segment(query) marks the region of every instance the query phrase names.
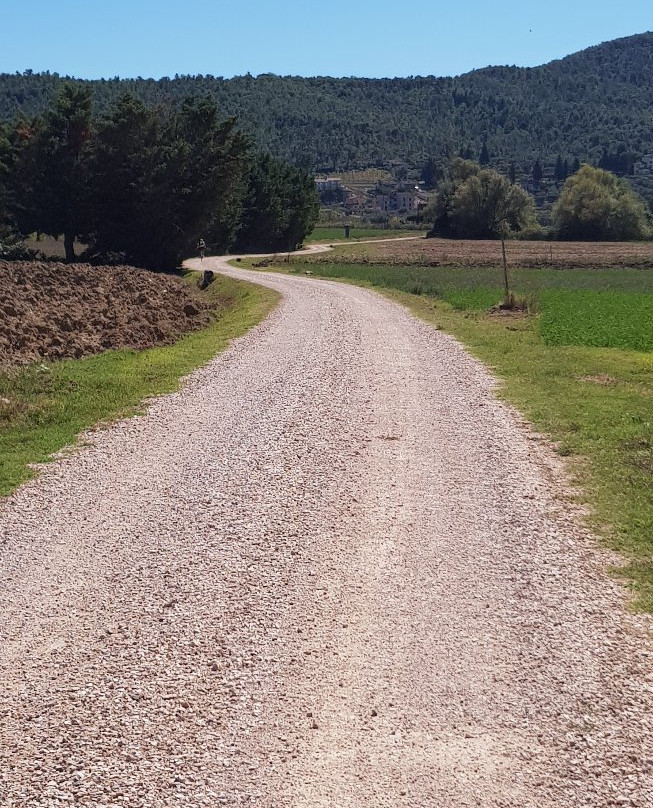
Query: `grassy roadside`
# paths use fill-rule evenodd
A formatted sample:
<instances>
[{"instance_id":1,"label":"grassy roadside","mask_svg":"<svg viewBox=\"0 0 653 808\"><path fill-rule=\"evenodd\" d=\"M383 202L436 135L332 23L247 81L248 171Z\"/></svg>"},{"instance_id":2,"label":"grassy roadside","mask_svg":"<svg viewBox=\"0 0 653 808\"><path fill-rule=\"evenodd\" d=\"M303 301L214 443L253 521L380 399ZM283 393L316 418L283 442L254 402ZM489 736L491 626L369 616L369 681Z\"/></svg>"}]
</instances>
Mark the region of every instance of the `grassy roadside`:
<instances>
[{"instance_id":1,"label":"grassy roadside","mask_svg":"<svg viewBox=\"0 0 653 808\"><path fill-rule=\"evenodd\" d=\"M653 430L652 404L653 384L653 361L651 355L642 352L577 346L547 346L539 339L533 323L526 320L510 323L493 321L482 315L466 315L455 311L447 304L400 292L388 291L387 295L407 306L418 316L459 339L502 380L500 396L516 406L538 430L552 439L559 453L567 458L573 480L585 492L594 530L629 560L622 573L629 578L637 594L637 606L653 612L653 500L651 493Z\"/></svg>"},{"instance_id":2,"label":"grassy roadside","mask_svg":"<svg viewBox=\"0 0 653 808\"><path fill-rule=\"evenodd\" d=\"M138 352L133 350L110 351L83 359L37 364L0 375L0 495L5 495L22 482L35 475L31 464L46 462L53 453L73 443L81 431L101 422L136 413L143 400L150 396L170 392L178 388L180 378L205 363L213 356L227 347L230 341L256 324L276 305L279 296L274 291L220 276L203 294L209 299L217 315L215 321L207 328L184 337L172 345ZM194 282L197 276L188 272L188 282Z\"/></svg>"},{"instance_id":3,"label":"grassy roadside","mask_svg":"<svg viewBox=\"0 0 653 808\"><path fill-rule=\"evenodd\" d=\"M484 310L459 310L451 303L428 294L414 294L389 287L386 276L375 281L376 267L365 267L366 281L360 267L353 266L349 280L343 267L337 266L337 278L373 288L407 307L420 318L457 338L501 380L500 396L518 408L537 430L551 438L559 453L565 456L573 479L591 510L590 524L609 546L623 553L628 562L621 571L635 589L637 607L653 612L653 354L641 351L578 345L547 345L538 328L538 318L489 316ZM314 275L335 278L328 265L306 264ZM295 266L292 271L302 272L304 267Z\"/></svg>"}]
</instances>

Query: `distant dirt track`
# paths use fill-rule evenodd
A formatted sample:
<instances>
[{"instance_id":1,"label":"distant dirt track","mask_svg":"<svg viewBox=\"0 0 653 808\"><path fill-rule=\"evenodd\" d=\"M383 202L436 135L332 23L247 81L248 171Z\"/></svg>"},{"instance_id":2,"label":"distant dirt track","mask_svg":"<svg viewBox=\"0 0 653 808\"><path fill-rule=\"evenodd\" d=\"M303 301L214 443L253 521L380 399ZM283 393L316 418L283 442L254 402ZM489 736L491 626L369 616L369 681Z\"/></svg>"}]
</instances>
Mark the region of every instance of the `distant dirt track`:
<instances>
[{"instance_id":1,"label":"distant dirt track","mask_svg":"<svg viewBox=\"0 0 653 808\"><path fill-rule=\"evenodd\" d=\"M0 512L0 806L39 808L68 805L185 808L220 805L265 808L508 808L560 808L653 805L653 711L650 620L627 613L623 588L605 573L612 558L596 550L565 502L557 460L493 394L493 379L459 344L373 292L330 282L229 268L224 259L204 259L203 266L279 289L284 302L267 320L190 378L181 392L154 400L145 415L89 435L90 445L50 466L11 497Z\"/></svg>"}]
</instances>

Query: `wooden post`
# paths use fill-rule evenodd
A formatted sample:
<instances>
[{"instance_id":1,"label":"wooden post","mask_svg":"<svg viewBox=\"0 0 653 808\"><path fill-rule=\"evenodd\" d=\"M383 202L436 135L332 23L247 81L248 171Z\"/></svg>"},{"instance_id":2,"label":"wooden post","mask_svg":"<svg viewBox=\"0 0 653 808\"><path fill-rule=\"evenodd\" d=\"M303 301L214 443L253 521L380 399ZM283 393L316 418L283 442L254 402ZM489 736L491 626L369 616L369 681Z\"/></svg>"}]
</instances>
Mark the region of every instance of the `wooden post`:
<instances>
[{"instance_id":1,"label":"wooden post","mask_svg":"<svg viewBox=\"0 0 653 808\"><path fill-rule=\"evenodd\" d=\"M508 276L507 261L505 243L505 235L502 229L501 236L502 260L503 264L504 286L504 292L506 303L509 295L509 285Z\"/></svg>"}]
</instances>

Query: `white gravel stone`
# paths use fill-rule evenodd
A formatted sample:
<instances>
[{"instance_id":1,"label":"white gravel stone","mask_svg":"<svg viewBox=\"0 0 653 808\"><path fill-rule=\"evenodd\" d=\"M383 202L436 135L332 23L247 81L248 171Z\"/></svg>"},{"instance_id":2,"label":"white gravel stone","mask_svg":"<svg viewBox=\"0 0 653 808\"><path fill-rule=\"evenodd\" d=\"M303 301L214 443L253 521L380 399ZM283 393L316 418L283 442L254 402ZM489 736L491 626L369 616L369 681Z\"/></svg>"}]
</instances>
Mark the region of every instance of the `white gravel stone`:
<instances>
[{"instance_id":1,"label":"white gravel stone","mask_svg":"<svg viewBox=\"0 0 653 808\"><path fill-rule=\"evenodd\" d=\"M3 503L0 515L0 806L31 808L59 805L181 808L220 804L264 808L457 808L463 806L542 808L615 805L653 806L653 710L650 620L628 613L624 588L606 573L614 557L597 549L570 506L560 462L509 408L495 399L492 377L454 341L372 292L340 284L266 273L255 278L285 295L279 310L220 356L189 377L179 393L153 400L144 415L92 433L79 452L65 455ZM202 264L246 279L252 276L217 259Z\"/></svg>"}]
</instances>

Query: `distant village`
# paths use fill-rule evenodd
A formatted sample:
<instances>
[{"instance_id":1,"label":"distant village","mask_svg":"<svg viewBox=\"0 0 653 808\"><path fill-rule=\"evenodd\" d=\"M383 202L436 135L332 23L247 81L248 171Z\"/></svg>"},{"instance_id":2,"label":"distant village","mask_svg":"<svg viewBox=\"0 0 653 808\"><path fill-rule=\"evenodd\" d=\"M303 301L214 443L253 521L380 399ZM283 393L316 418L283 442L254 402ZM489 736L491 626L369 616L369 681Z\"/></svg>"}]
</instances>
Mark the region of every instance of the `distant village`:
<instances>
[{"instance_id":1,"label":"distant village","mask_svg":"<svg viewBox=\"0 0 653 808\"><path fill-rule=\"evenodd\" d=\"M315 177L315 185L323 207L332 207L340 209L345 213L358 215L383 214L395 216L407 216L420 210L428 204L429 196L420 184L413 181L400 181L389 178L367 180L353 177L350 182L339 176Z\"/></svg>"},{"instance_id":2,"label":"distant village","mask_svg":"<svg viewBox=\"0 0 653 808\"><path fill-rule=\"evenodd\" d=\"M384 169L354 172L346 172L341 175L315 176L315 184L322 207L348 215L355 215L368 218L394 217L405 220L414 216L427 206L430 198L423 182L406 177L406 166L398 161L392 161ZM552 206L559 195L565 178L581 164L578 160L572 168L565 164L563 173L554 165L541 164L537 160L531 169L518 171L516 181L534 197L541 218L546 223ZM616 170L614 166L605 166L621 176L625 176L636 191L644 197L653 209L653 154L647 154L629 164L624 170ZM497 165L497 170L508 176L510 172L510 165Z\"/></svg>"}]
</instances>

